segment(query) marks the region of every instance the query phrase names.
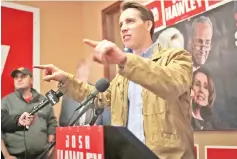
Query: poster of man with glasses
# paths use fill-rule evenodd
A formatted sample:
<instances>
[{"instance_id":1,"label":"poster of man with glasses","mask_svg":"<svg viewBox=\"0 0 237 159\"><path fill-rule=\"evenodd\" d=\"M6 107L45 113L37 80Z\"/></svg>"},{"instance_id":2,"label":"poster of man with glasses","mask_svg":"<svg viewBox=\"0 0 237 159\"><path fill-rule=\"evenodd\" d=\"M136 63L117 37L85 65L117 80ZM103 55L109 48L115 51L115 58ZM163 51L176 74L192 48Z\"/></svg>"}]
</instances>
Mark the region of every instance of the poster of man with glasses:
<instances>
[{"instance_id":1,"label":"poster of man with glasses","mask_svg":"<svg viewBox=\"0 0 237 159\"><path fill-rule=\"evenodd\" d=\"M196 131L205 130L224 130L237 129L237 61L237 47L235 44L235 37L237 30L237 1L229 1L229 2L205 12L188 18L182 21L170 26L156 32L153 38L154 42L159 42L162 47L183 48L190 52L192 54L193 64L193 81L191 90L192 122L193 129Z\"/></svg>"}]
</instances>

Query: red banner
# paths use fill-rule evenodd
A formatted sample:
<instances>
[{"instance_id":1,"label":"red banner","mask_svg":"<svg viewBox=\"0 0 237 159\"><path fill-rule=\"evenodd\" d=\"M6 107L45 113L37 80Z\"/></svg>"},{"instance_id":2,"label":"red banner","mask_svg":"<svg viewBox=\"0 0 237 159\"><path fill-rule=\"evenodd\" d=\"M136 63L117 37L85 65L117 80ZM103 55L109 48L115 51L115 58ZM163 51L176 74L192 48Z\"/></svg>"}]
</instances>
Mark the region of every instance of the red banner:
<instances>
[{"instance_id":1,"label":"red banner","mask_svg":"<svg viewBox=\"0 0 237 159\"><path fill-rule=\"evenodd\" d=\"M162 2L160 1L154 1L148 4L147 5L148 8L150 8L154 16L155 25L155 29L156 28L160 27L164 25L163 23L162 8Z\"/></svg>"},{"instance_id":2,"label":"red banner","mask_svg":"<svg viewBox=\"0 0 237 159\"><path fill-rule=\"evenodd\" d=\"M39 35L39 9L32 7L13 3L9 2L1 2L1 14L2 12L1 19L2 24L1 27L1 34L2 32L1 39L2 39L1 44L1 52L2 50L1 59L1 65L2 69L1 84L2 85L1 92L1 98L10 93L14 91L13 80L10 75L13 70L20 67L26 67L33 71L33 75L34 79L33 83L33 87L39 91L40 91L40 70L32 70L33 65L38 65L40 60Z\"/></svg>"},{"instance_id":3,"label":"red banner","mask_svg":"<svg viewBox=\"0 0 237 159\"><path fill-rule=\"evenodd\" d=\"M164 1L164 15L167 27L185 19L198 14L205 11L205 1L201 0L189 0L187 1L174 0L170 1Z\"/></svg>"},{"instance_id":4,"label":"red banner","mask_svg":"<svg viewBox=\"0 0 237 159\"><path fill-rule=\"evenodd\" d=\"M205 148L206 158L209 159L236 159L237 157L237 147L235 146L209 146Z\"/></svg>"},{"instance_id":5,"label":"red banner","mask_svg":"<svg viewBox=\"0 0 237 159\"><path fill-rule=\"evenodd\" d=\"M170 26L177 23L189 18L207 11L231 1L232 0L161 0L157 1L151 1L143 4L146 6L153 12L155 20L155 30L157 31L164 28L165 27Z\"/></svg>"},{"instance_id":6,"label":"red banner","mask_svg":"<svg viewBox=\"0 0 237 159\"><path fill-rule=\"evenodd\" d=\"M2 97L10 93L14 90L13 81L13 80L10 75L13 70L20 67L26 67L32 69L33 63L33 14L32 12L28 12L5 7L1 7L2 18L1 33L2 42L1 44L6 46L1 46L4 47L8 47L8 49L5 53L6 57L5 64L2 74L1 89Z\"/></svg>"},{"instance_id":7,"label":"red banner","mask_svg":"<svg viewBox=\"0 0 237 159\"><path fill-rule=\"evenodd\" d=\"M92 127L88 126L84 126L78 127L80 126L76 127L58 127L56 130L56 135L57 133L56 140L56 147L57 159L75 158L96 159L103 159L104 157L104 138L103 134L104 134L102 126L94 126Z\"/></svg>"},{"instance_id":8,"label":"red banner","mask_svg":"<svg viewBox=\"0 0 237 159\"><path fill-rule=\"evenodd\" d=\"M199 147L196 143L194 147L195 154L197 158L198 159L199 159Z\"/></svg>"},{"instance_id":9,"label":"red banner","mask_svg":"<svg viewBox=\"0 0 237 159\"><path fill-rule=\"evenodd\" d=\"M222 1L225 1L223 0L208 0L207 2L207 6L212 6Z\"/></svg>"}]
</instances>

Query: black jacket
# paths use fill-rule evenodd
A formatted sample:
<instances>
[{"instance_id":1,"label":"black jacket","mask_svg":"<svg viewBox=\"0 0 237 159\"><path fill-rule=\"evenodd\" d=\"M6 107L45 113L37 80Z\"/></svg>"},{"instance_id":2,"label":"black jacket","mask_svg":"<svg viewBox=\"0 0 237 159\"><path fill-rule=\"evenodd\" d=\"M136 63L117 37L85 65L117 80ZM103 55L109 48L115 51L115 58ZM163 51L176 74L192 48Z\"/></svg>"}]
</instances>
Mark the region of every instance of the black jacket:
<instances>
[{"instance_id":1,"label":"black jacket","mask_svg":"<svg viewBox=\"0 0 237 159\"><path fill-rule=\"evenodd\" d=\"M19 131L24 130L24 127L18 126L18 120L20 116L21 115L9 115L7 111L5 110L1 110L1 131L3 132L10 133L14 133L15 131Z\"/></svg>"}]
</instances>

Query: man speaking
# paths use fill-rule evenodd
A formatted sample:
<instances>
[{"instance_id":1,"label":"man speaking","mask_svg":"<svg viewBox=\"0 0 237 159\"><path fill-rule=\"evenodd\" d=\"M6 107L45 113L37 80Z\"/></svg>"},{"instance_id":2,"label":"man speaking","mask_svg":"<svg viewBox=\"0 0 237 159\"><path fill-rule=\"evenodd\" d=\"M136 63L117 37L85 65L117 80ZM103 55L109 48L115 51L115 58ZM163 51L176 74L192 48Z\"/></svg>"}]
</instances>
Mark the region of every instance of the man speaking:
<instances>
[{"instance_id":1,"label":"man speaking","mask_svg":"<svg viewBox=\"0 0 237 159\"><path fill-rule=\"evenodd\" d=\"M159 158L166 159L195 159L193 134L190 122L191 120L190 93L192 74L192 59L189 53L182 49L162 49L159 44L153 44L152 39L154 28L154 18L152 12L142 5L135 2L124 2L121 7L121 13L119 21L121 38L125 47L133 49L133 54L126 54L115 44L107 40L99 41L94 41L86 39L83 42L94 48L95 52L93 56L94 61L103 64L117 64L119 68L119 72L111 83L109 88L106 92L98 94L98 106L111 106L112 125L127 127L138 139L149 147ZM59 86L60 90L68 96L79 102L91 93L94 88L85 82L77 79L72 75L67 73L53 65L34 66L45 71L43 79L46 81L55 80L60 82Z\"/></svg>"}]
</instances>

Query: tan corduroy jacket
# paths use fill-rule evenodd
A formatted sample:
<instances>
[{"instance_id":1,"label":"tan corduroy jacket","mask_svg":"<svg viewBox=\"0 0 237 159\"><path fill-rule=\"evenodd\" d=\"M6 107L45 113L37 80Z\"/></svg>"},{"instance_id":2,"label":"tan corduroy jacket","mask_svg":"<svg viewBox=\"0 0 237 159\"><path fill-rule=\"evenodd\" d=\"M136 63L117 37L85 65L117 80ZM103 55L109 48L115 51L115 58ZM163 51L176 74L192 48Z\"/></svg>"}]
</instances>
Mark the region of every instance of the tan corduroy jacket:
<instances>
[{"instance_id":1,"label":"tan corduroy jacket","mask_svg":"<svg viewBox=\"0 0 237 159\"><path fill-rule=\"evenodd\" d=\"M127 60L123 69L120 69L118 73L111 83L109 88L106 92L98 94L98 104L102 106L110 105L111 107L112 125L121 126L126 126L128 111L128 86L129 80L139 84L143 87L142 90L143 115L145 140L146 145L161 159L194 159L194 138L190 122L191 122L190 92L192 77L192 59L190 55L187 51L179 49L164 49L160 50L158 45L154 47L152 59L146 59L133 54L127 54ZM93 91L94 87L76 79L74 76L69 74L67 79L59 87L62 92L80 102Z\"/></svg>"}]
</instances>

